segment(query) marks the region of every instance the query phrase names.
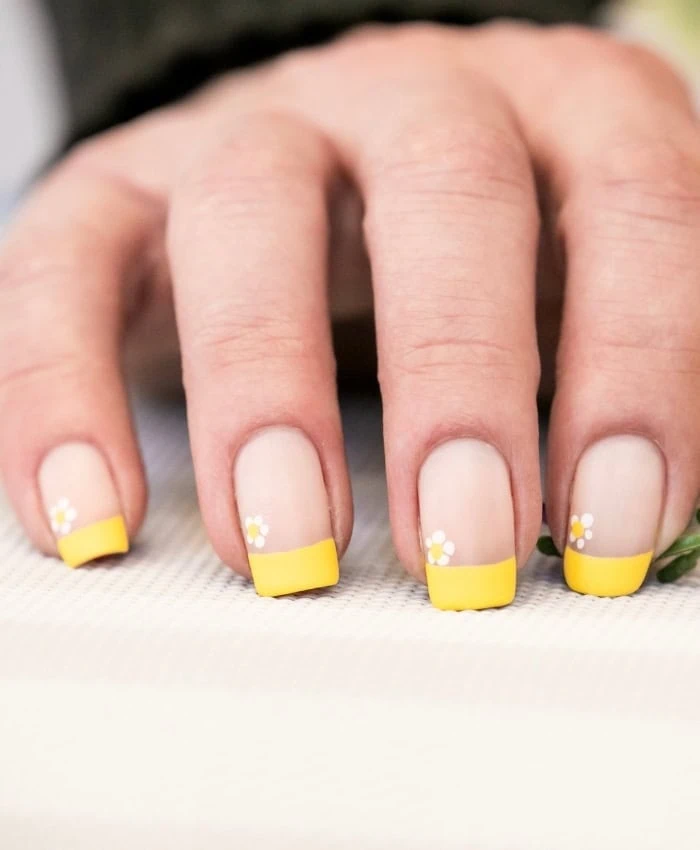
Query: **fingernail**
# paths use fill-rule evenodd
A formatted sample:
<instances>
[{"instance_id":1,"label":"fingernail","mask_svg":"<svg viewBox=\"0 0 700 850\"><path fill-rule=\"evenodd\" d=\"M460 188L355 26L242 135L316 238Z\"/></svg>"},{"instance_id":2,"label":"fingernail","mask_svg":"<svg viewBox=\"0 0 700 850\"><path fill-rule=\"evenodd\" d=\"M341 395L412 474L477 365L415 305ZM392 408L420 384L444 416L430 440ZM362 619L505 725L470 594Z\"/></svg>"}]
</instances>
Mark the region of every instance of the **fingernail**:
<instances>
[{"instance_id":1,"label":"fingernail","mask_svg":"<svg viewBox=\"0 0 700 850\"><path fill-rule=\"evenodd\" d=\"M564 559L564 575L569 588L580 593L608 597L614 597L634 593L642 584L652 559L664 498L665 465L661 453L652 442L642 437L627 435L605 438L586 450L578 463L572 491L570 515Z\"/></svg>"},{"instance_id":2,"label":"fingernail","mask_svg":"<svg viewBox=\"0 0 700 850\"><path fill-rule=\"evenodd\" d=\"M474 439L457 439L442 444L432 451L422 466L419 477L419 508L429 594L433 606L445 610L474 610L505 606L513 601L516 589L516 566L514 532L514 514L508 466L501 454L490 444Z\"/></svg>"},{"instance_id":3,"label":"fingernail","mask_svg":"<svg viewBox=\"0 0 700 850\"><path fill-rule=\"evenodd\" d=\"M101 557L128 552L129 547L128 534L114 483L102 454L91 444L77 442L65 444L51 451L44 460L39 471L39 487L48 521L56 540L59 554L68 567L77 567Z\"/></svg>"},{"instance_id":4,"label":"fingernail","mask_svg":"<svg viewBox=\"0 0 700 850\"><path fill-rule=\"evenodd\" d=\"M319 457L313 444L300 430L289 427L271 427L255 434L242 448L236 460L234 474L236 496L243 535L247 545L249 562L256 590L262 596L277 596L335 585L339 579L338 557L332 531L328 499Z\"/></svg>"}]
</instances>

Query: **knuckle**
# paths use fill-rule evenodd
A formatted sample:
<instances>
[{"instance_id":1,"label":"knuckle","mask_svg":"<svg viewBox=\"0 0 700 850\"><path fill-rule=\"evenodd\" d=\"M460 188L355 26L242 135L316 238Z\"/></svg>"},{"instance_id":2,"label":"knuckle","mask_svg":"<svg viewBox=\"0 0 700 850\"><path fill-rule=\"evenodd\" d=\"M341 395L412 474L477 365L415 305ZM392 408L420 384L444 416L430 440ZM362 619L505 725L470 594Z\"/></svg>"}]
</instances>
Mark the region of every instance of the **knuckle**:
<instances>
[{"instance_id":1,"label":"knuckle","mask_svg":"<svg viewBox=\"0 0 700 850\"><path fill-rule=\"evenodd\" d=\"M161 196L153 193L132 176L126 154L129 149L125 143L131 138L130 129L123 127L119 127L100 135L81 140L72 147L46 177L44 185L65 185L70 182L75 186L83 186L88 191L99 193L105 197L113 197L121 205L127 203L137 203L142 207L150 207L161 204Z\"/></svg>"},{"instance_id":2,"label":"knuckle","mask_svg":"<svg viewBox=\"0 0 700 850\"><path fill-rule=\"evenodd\" d=\"M392 48L414 62L416 54L431 54L439 51L443 51L443 57L449 31L443 26L427 21L404 22L391 28L388 34Z\"/></svg>"},{"instance_id":3,"label":"knuckle","mask_svg":"<svg viewBox=\"0 0 700 850\"><path fill-rule=\"evenodd\" d=\"M104 135L98 135L81 140L72 146L57 166L57 170L62 170L65 174L81 173L85 170L90 170L95 166L101 167L108 163L113 146L110 136Z\"/></svg>"},{"instance_id":4,"label":"knuckle","mask_svg":"<svg viewBox=\"0 0 700 850\"><path fill-rule=\"evenodd\" d=\"M539 380L539 362L534 346L529 347L506 338L501 327L495 326L493 322L473 322L469 333L464 330L463 316L451 318L433 314L429 320L404 328L396 338L387 356L380 359L380 384L430 385L434 391L441 392L452 387L462 387L470 379L481 384L495 381L520 387L524 384L531 385L534 390ZM444 331L451 323L457 327L453 332Z\"/></svg>"},{"instance_id":5,"label":"knuckle","mask_svg":"<svg viewBox=\"0 0 700 850\"><path fill-rule=\"evenodd\" d=\"M327 166L328 156L325 139L302 122L283 114L266 113L242 116L227 132L225 139L186 171L175 193L185 197L188 204L220 198L235 199L242 195L246 200L272 192L276 198L295 187L302 187L315 177L322 176Z\"/></svg>"},{"instance_id":6,"label":"knuckle","mask_svg":"<svg viewBox=\"0 0 700 850\"><path fill-rule=\"evenodd\" d=\"M687 149L666 139L649 139L608 146L606 154L597 161L579 181L562 211L564 221L573 218L577 226L607 220L612 214L623 227L634 227L643 220L651 220L684 227L697 226L700 221L700 158Z\"/></svg>"},{"instance_id":7,"label":"knuckle","mask_svg":"<svg viewBox=\"0 0 700 850\"><path fill-rule=\"evenodd\" d=\"M58 290L63 293L62 304L74 303L82 280L90 276L111 288L115 274L100 274L113 258L114 250L99 224L86 220L72 222L69 234L62 228L52 229L42 226L23 229L22 234L10 235L0 257L0 300L7 310L12 310L14 315L27 315L36 316L56 307L57 299L47 297Z\"/></svg>"},{"instance_id":8,"label":"knuckle","mask_svg":"<svg viewBox=\"0 0 700 850\"><path fill-rule=\"evenodd\" d=\"M191 334L188 345L183 346L183 363L186 373L205 374L215 380L237 373L248 374L253 371L259 376L267 374L274 375L312 368L317 372L318 365L326 361L320 342L300 321L280 315L273 316L257 310L251 304L246 308L217 305L205 311Z\"/></svg>"},{"instance_id":9,"label":"knuckle","mask_svg":"<svg viewBox=\"0 0 700 850\"><path fill-rule=\"evenodd\" d=\"M391 25L383 24L367 24L357 27L341 38L340 44L349 48L355 53L355 59L358 53L372 60L375 56L384 64L389 53L393 60L400 60L403 56L415 62L416 53L431 52L444 45L446 29L436 24L425 21L417 21Z\"/></svg>"},{"instance_id":10,"label":"knuckle","mask_svg":"<svg viewBox=\"0 0 700 850\"><path fill-rule=\"evenodd\" d=\"M642 65L645 58L654 56L650 51L628 42L624 42L607 33L581 25L571 24L561 24L544 31L558 57L566 56L574 69L599 68L602 61L606 62L608 67L630 66L635 67Z\"/></svg>"},{"instance_id":11,"label":"knuckle","mask_svg":"<svg viewBox=\"0 0 700 850\"><path fill-rule=\"evenodd\" d=\"M598 375L624 380L625 384L635 381L645 386L659 386L659 379L668 378L673 386L697 385L697 380L700 375L700 338L691 320L685 321L676 315L655 315L652 327L647 317L629 314L622 320L619 314L605 315L609 305L601 304L597 314L596 326L587 333L585 342L574 338L562 345L558 356L557 371L562 378L570 377L572 372L591 376L591 380L596 383Z\"/></svg>"},{"instance_id":12,"label":"knuckle","mask_svg":"<svg viewBox=\"0 0 700 850\"><path fill-rule=\"evenodd\" d=\"M14 404L13 398L35 395L35 390L43 394L48 387L52 393L56 388L76 387L87 382L85 360L78 353L49 351L46 346L33 346L29 349L11 352L4 360L0 369L0 397L6 405Z\"/></svg>"},{"instance_id":13,"label":"knuckle","mask_svg":"<svg viewBox=\"0 0 700 850\"><path fill-rule=\"evenodd\" d=\"M694 160L677 144L667 139L643 139L610 146L608 153L597 163L598 181L603 187L628 189L638 185L658 189L665 187L670 191L682 194L687 190L691 181L697 182L700 162Z\"/></svg>"},{"instance_id":14,"label":"knuckle","mask_svg":"<svg viewBox=\"0 0 700 850\"><path fill-rule=\"evenodd\" d=\"M447 28L428 22L410 22L399 24L367 24L350 30L336 40L322 46L294 51L276 61L276 68L286 88L316 88L320 77L331 82L331 88L353 91L358 86L380 88L390 97L395 93L397 79L408 81L415 79L417 58L436 69L447 68L450 64L449 57L457 54L451 49L456 43L455 35ZM348 80L352 84L348 90Z\"/></svg>"},{"instance_id":15,"label":"knuckle","mask_svg":"<svg viewBox=\"0 0 700 850\"><path fill-rule=\"evenodd\" d=\"M610 47L619 63L628 68L637 71L651 81L661 79L675 83L685 89L685 85L676 70L671 63L656 52L644 45L634 43L611 40Z\"/></svg>"},{"instance_id":16,"label":"knuckle","mask_svg":"<svg viewBox=\"0 0 700 850\"><path fill-rule=\"evenodd\" d=\"M91 367L91 360L86 362L82 349L82 341L75 334L60 332L52 333L52 329L68 328L75 324L70 314L76 307L74 262L68 257L45 255L33 256L29 250L23 250L0 262L0 313L5 317L0 327L0 349L3 353L0 363L0 396L7 399L10 394L28 392L35 385L44 388L73 386L86 379ZM59 300L49 297L50 291L61 291L65 296Z\"/></svg>"},{"instance_id":17,"label":"knuckle","mask_svg":"<svg viewBox=\"0 0 700 850\"><path fill-rule=\"evenodd\" d=\"M75 180L82 181L86 175L98 173L108 179L112 172L111 165L114 146L107 135L97 135L79 141L72 145L65 154L48 173L39 185L54 182L58 180Z\"/></svg>"},{"instance_id":18,"label":"knuckle","mask_svg":"<svg viewBox=\"0 0 700 850\"><path fill-rule=\"evenodd\" d=\"M545 30L546 36L552 49L552 55L558 62L565 61L568 69L568 80L584 85L590 77L597 80L603 75L608 85L618 85L623 82L642 84L647 91L658 90L659 86L675 88L686 92L686 85L671 64L652 50L643 45L622 41L611 34L579 25L563 24Z\"/></svg>"},{"instance_id":19,"label":"knuckle","mask_svg":"<svg viewBox=\"0 0 700 850\"><path fill-rule=\"evenodd\" d=\"M554 48L570 57L573 62L581 61L588 62L593 57L600 57L600 54L614 48L618 43L608 36L585 26L565 23L556 25L543 31Z\"/></svg>"},{"instance_id":20,"label":"knuckle","mask_svg":"<svg viewBox=\"0 0 700 850\"><path fill-rule=\"evenodd\" d=\"M436 194L474 196L480 201L489 200L520 204L532 195L533 185L529 161L523 146L507 132L501 129L483 125L434 127L428 130L417 120L415 126L405 125L398 128L393 136L385 141L385 147L391 154L376 158L371 179L377 189L395 197L397 193L411 195Z\"/></svg>"},{"instance_id":21,"label":"knuckle","mask_svg":"<svg viewBox=\"0 0 700 850\"><path fill-rule=\"evenodd\" d=\"M71 285L76 266L71 245L65 240L61 246L56 245L57 251L47 250L38 253L34 248L36 241L33 237L40 234L28 234L21 240L7 245L0 261L0 296L7 310L7 315L21 315L29 306L42 304L50 287L64 288Z\"/></svg>"}]
</instances>

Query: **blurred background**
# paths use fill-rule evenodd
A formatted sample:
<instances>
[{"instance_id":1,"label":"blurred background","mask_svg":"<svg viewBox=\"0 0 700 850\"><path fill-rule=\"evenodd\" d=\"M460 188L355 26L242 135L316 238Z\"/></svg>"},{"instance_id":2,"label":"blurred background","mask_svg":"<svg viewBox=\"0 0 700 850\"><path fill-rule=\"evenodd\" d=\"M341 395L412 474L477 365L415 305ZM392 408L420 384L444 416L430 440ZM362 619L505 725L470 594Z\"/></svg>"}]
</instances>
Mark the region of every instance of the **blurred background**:
<instances>
[{"instance_id":1,"label":"blurred background","mask_svg":"<svg viewBox=\"0 0 700 850\"><path fill-rule=\"evenodd\" d=\"M67 131L67 101L63 87L56 48L50 23L39 0L0 0L0 219L20 188L60 144ZM646 43L673 60L686 74L700 93L700 0L622 0L604 6L599 16L600 25L615 29L622 37Z\"/></svg>"}]
</instances>

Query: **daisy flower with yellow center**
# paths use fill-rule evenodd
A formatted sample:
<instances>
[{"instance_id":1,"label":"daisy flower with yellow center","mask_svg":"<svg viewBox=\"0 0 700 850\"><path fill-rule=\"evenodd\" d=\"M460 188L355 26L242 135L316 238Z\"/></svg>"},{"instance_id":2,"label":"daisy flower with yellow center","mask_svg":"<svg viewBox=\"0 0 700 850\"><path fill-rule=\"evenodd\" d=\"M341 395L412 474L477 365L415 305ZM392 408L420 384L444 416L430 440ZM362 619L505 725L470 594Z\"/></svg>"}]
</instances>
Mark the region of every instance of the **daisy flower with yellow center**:
<instances>
[{"instance_id":1,"label":"daisy flower with yellow center","mask_svg":"<svg viewBox=\"0 0 700 850\"><path fill-rule=\"evenodd\" d=\"M266 538L269 532L269 528L260 515L252 517L246 517L245 521L246 537L248 544L253 545L257 548L263 548L265 544Z\"/></svg>"},{"instance_id":2,"label":"daisy flower with yellow center","mask_svg":"<svg viewBox=\"0 0 700 850\"><path fill-rule=\"evenodd\" d=\"M70 502L67 498L62 498L49 510L50 523L52 531L58 535L64 536L70 533L74 522L77 517L77 512Z\"/></svg>"},{"instance_id":3,"label":"daisy flower with yellow center","mask_svg":"<svg viewBox=\"0 0 700 850\"><path fill-rule=\"evenodd\" d=\"M594 519L591 513L585 513L580 517L574 514L571 518L570 525L569 542L579 550L584 548L586 542L592 539L593 533L591 529Z\"/></svg>"},{"instance_id":4,"label":"daisy flower with yellow center","mask_svg":"<svg viewBox=\"0 0 700 850\"><path fill-rule=\"evenodd\" d=\"M441 530L437 530L430 536L425 539L425 543L428 561L431 565L446 566L450 563L451 556L454 555L455 549L454 543L446 538L445 532Z\"/></svg>"}]
</instances>

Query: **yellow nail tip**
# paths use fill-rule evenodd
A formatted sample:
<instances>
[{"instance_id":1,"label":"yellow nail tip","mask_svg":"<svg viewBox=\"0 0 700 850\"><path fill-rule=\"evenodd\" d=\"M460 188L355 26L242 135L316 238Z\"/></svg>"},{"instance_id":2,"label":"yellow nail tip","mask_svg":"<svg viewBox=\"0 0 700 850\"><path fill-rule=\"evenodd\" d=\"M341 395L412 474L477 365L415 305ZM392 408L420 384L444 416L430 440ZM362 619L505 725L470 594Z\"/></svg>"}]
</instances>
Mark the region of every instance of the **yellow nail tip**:
<instances>
[{"instance_id":1,"label":"yellow nail tip","mask_svg":"<svg viewBox=\"0 0 700 850\"><path fill-rule=\"evenodd\" d=\"M511 603L515 597L517 581L517 568L515 556L498 563L474 566L439 566L426 564L426 571L430 600L435 607L444 610L460 611L465 610L478 610L505 606Z\"/></svg>"},{"instance_id":2,"label":"yellow nail tip","mask_svg":"<svg viewBox=\"0 0 700 850\"><path fill-rule=\"evenodd\" d=\"M72 568L78 567L99 558L128 552L129 548L128 534L124 520L122 516L118 516L97 522L75 531L61 538L57 542L58 552L65 563Z\"/></svg>"},{"instance_id":3,"label":"yellow nail tip","mask_svg":"<svg viewBox=\"0 0 700 850\"><path fill-rule=\"evenodd\" d=\"M332 586L339 582L339 565L336 547L333 539L327 539L318 543L286 552L276 553L249 553L249 562L256 591L260 596L273 597Z\"/></svg>"},{"instance_id":4,"label":"yellow nail tip","mask_svg":"<svg viewBox=\"0 0 700 850\"><path fill-rule=\"evenodd\" d=\"M575 550L567 546L564 555L564 575L568 586L578 593L603 597L615 597L632 594L641 587L651 563L653 552L649 552L627 557L596 557Z\"/></svg>"}]
</instances>

